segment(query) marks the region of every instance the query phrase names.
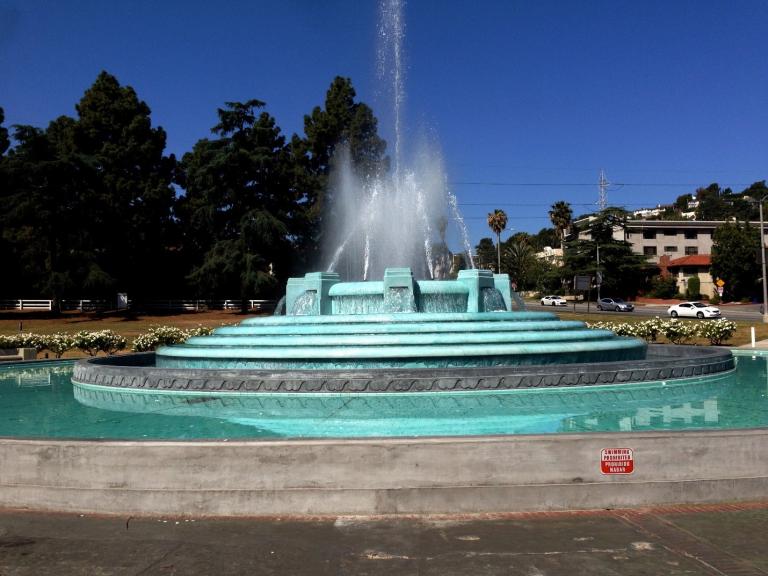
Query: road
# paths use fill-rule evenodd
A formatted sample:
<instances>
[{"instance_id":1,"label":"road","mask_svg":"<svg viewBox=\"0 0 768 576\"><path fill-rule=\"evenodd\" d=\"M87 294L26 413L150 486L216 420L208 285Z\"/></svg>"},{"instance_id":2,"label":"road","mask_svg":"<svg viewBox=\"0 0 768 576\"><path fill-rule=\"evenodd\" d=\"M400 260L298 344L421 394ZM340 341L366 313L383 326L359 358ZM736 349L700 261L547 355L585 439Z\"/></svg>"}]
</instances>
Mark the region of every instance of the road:
<instances>
[{"instance_id":1,"label":"road","mask_svg":"<svg viewBox=\"0 0 768 576\"><path fill-rule=\"evenodd\" d=\"M594 302L589 304L589 313L602 320L620 319L626 316L645 316L650 317L659 316L667 319L667 305L638 305L632 313L621 313L597 310ZM762 317L759 304L728 304L720 307L723 317L737 321L760 321ZM541 306L538 300L529 300L525 302L530 311L542 310L560 312L574 312L573 302L566 307ZM575 311L580 314L584 314L588 312L586 303L580 302L575 304Z\"/></svg>"}]
</instances>

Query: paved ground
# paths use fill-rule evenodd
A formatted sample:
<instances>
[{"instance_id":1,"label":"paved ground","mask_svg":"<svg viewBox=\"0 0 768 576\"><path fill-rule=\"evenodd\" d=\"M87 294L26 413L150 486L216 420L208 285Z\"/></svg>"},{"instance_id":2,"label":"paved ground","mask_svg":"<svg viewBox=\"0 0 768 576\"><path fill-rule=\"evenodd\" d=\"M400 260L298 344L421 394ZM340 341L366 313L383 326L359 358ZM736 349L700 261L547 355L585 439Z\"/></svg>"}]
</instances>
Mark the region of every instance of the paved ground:
<instances>
[{"instance_id":1,"label":"paved ground","mask_svg":"<svg viewBox=\"0 0 768 576\"><path fill-rule=\"evenodd\" d=\"M40 514L0 511L0 576L33 575L235 575L474 575L569 576L586 574L613 575L768 575L768 503L725 506L682 506L642 510L459 517L272 519L232 520L149 519Z\"/></svg>"}]
</instances>

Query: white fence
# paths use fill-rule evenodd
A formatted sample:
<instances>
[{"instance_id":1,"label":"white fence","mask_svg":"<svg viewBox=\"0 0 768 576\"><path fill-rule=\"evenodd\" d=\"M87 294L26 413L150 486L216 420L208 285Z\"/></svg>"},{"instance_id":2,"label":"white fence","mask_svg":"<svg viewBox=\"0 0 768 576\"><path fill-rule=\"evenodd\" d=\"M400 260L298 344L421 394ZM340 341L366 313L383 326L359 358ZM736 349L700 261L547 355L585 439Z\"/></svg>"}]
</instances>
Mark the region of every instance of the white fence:
<instances>
[{"instance_id":1,"label":"white fence","mask_svg":"<svg viewBox=\"0 0 768 576\"><path fill-rule=\"evenodd\" d=\"M17 309L20 310L52 310L52 300L32 299L27 299L9 300L0 300L0 309L9 310Z\"/></svg>"},{"instance_id":2,"label":"white fence","mask_svg":"<svg viewBox=\"0 0 768 576\"><path fill-rule=\"evenodd\" d=\"M158 311L198 311L211 309L232 310L239 310L241 306L241 299L206 300L196 299L187 300L183 299L159 299L145 301L141 304L143 309ZM61 301L61 309L65 311L100 311L117 309L114 301L103 299L66 299ZM0 310L52 310L52 300L34 299L0 300ZM276 304L276 300L254 299L247 300L249 310L257 311L272 310ZM129 308L133 302L128 300Z\"/></svg>"},{"instance_id":3,"label":"white fence","mask_svg":"<svg viewBox=\"0 0 768 576\"><path fill-rule=\"evenodd\" d=\"M163 299L161 300L150 300L143 302L142 307L151 310L163 310L196 311L210 309L233 310L240 310L242 301L239 299L204 300ZM274 309L276 302L275 300L251 299L247 301L249 310L257 311Z\"/></svg>"}]
</instances>

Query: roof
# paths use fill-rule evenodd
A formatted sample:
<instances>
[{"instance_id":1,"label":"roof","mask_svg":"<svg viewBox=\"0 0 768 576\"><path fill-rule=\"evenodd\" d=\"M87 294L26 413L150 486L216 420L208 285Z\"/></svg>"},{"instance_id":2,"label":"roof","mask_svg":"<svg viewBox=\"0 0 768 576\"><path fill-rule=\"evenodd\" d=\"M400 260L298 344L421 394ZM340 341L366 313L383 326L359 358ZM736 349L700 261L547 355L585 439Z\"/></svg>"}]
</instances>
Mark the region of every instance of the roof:
<instances>
[{"instance_id":1,"label":"roof","mask_svg":"<svg viewBox=\"0 0 768 576\"><path fill-rule=\"evenodd\" d=\"M711 266L711 256L708 254L699 254L697 255L690 255L672 260L667 263L667 267L670 268L686 266Z\"/></svg>"}]
</instances>

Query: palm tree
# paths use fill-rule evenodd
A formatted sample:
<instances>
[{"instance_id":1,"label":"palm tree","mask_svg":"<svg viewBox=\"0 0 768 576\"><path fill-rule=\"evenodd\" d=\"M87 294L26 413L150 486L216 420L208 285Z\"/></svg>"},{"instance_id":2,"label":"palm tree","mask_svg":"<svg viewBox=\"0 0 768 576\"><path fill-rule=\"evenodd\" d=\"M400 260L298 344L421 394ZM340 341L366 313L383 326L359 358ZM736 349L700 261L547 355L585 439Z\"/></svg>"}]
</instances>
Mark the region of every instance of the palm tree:
<instances>
[{"instance_id":1,"label":"palm tree","mask_svg":"<svg viewBox=\"0 0 768 576\"><path fill-rule=\"evenodd\" d=\"M552 205L548 214L551 221L557 232L561 245L561 249L564 255L564 247L565 235L571 224L573 215L570 205L564 201L559 201Z\"/></svg>"},{"instance_id":2,"label":"palm tree","mask_svg":"<svg viewBox=\"0 0 768 576\"><path fill-rule=\"evenodd\" d=\"M508 220L506 213L502 210L496 208L493 213L488 214L487 222L492 231L497 235L497 266L498 264L497 272L501 273L501 267L500 234L506 227Z\"/></svg>"},{"instance_id":3,"label":"palm tree","mask_svg":"<svg viewBox=\"0 0 768 576\"><path fill-rule=\"evenodd\" d=\"M505 262L507 271L512 279L517 282L518 290L523 290L529 286L538 266L538 259L533 248L529 242L525 237L507 242L505 249Z\"/></svg>"}]
</instances>

